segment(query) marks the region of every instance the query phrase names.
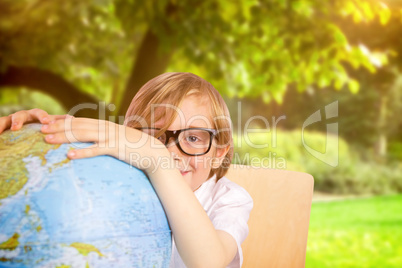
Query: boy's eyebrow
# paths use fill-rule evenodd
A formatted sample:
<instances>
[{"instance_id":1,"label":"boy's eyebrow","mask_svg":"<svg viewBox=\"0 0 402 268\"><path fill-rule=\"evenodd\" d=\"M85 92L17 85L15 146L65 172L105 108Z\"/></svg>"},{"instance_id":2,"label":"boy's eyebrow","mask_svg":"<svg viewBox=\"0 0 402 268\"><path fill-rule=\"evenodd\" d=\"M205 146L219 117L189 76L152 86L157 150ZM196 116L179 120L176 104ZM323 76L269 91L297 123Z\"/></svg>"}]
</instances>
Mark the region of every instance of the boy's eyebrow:
<instances>
[{"instance_id":1,"label":"boy's eyebrow","mask_svg":"<svg viewBox=\"0 0 402 268\"><path fill-rule=\"evenodd\" d=\"M202 126L190 125L190 126L183 128L178 129L174 129L174 130L178 130L192 128L205 128L210 129L215 127ZM162 128L162 126L159 126L155 125L154 128Z\"/></svg>"},{"instance_id":2,"label":"boy's eyebrow","mask_svg":"<svg viewBox=\"0 0 402 268\"><path fill-rule=\"evenodd\" d=\"M205 126L197 126L191 125L186 128L209 128L211 127Z\"/></svg>"}]
</instances>

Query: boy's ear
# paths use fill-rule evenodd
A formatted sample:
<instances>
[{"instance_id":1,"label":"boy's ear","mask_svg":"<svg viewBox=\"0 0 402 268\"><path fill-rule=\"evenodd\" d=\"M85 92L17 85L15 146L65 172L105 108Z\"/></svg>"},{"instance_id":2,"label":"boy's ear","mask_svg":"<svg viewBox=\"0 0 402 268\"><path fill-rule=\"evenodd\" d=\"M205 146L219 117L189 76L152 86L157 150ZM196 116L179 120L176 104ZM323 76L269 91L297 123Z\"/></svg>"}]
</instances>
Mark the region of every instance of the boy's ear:
<instances>
[{"instance_id":1,"label":"boy's ear","mask_svg":"<svg viewBox=\"0 0 402 268\"><path fill-rule=\"evenodd\" d=\"M216 169L220 167L221 166L223 161L224 161L225 157L228 152L230 148L230 145L226 146L228 147L218 148L216 150L215 156L212 163L212 168Z\"/></svg>"}]
</instances>

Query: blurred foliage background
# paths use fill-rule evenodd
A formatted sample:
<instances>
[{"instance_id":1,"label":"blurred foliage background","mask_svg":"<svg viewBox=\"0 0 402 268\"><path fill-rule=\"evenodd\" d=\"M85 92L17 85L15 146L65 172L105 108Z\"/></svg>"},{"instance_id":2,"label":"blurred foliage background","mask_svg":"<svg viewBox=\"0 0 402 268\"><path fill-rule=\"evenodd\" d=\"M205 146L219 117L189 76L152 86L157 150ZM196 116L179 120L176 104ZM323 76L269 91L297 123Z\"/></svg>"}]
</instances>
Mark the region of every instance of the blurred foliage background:
<instances>
[{"instance_id":1,"label":"blurred foliage background","mask_svg":"<svg viewBox=\"0 0 402 268\"><path fill-rule=\"evenodd\" d=\"M240 0L236 1L144 0L79 0L57 1L35 0L0 0L0 117L22 109L39 108L55 114L66 113L76 105L82 103L112 104L103 115L99 110L83 109L74 115L115 120L124 114L134 95L145 82L161 73L168 71L192 72L210 81L225 98L232 115L235 143L235 163L262 165L274 168L284 168L311 173L315 178L315 190L332 194L349 195L385 195L402 193L402 26L402 0ZM306 146L337 160L335 165L330 165L313 156ZM311 267L336 267L336 263L324 263L311 256ZM305 128L306 121L318 111L321 119ZM331 118L325 107L336 103L337 114ZM329 131L331 125L337 124L337 132ZM393 201L402 208L400 198ZM401 219L396 219L396 224L402 224ZM369 260L365 267L372 267Z\"/></svg>"}]
</instances>

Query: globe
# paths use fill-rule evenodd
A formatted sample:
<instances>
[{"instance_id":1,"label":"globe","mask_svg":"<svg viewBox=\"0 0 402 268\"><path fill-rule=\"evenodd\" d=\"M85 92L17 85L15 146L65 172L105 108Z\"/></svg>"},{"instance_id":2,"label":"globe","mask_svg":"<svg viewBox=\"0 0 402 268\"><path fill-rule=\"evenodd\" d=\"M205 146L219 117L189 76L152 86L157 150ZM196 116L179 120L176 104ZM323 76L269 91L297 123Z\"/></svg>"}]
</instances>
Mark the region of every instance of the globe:
<instances>
[{"instance_id":1,"label":"globe","mask_svg":"<svg viewBox=\"0 0 402 268\"><path fill-rule=\"evenodd\" d=\"M101 156L85 159L69 160L65 155L71 147L84 147L90 145L81 143L57 145L47 144L40 130L41 124L30 124L17 131L5 131L0 138L0 267L123 267L169 267L171 251L171 232L162 206L151 184L143 172L123 162L108 156Z\"/></svg>"}]
</instances>

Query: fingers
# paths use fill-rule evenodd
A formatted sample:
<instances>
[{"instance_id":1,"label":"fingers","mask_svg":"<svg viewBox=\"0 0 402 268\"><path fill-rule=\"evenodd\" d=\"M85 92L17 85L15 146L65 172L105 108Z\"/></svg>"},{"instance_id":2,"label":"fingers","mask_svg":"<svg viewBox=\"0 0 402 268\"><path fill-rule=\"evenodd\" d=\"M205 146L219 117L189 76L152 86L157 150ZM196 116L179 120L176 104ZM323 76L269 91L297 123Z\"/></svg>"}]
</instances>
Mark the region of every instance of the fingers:
<instances>
[{"instance_id":1,"label":"fingers","mask_svg":"<svg viewBox=\"0 0 402 268\"><path fill-rule=\"evenodd\" d=\"M46 141L50 143L61 143L84 142L90 142L105 143L110 140L115 140L118 134L118 125L107 121L83 118L74 118L68 117L68 118L54 121L42 126L42 132L49 135L46 136Z\"/></svg>"},{"instance_id":2,"label":"fingers","mask_svg":"<svg viewBox=\"0 0 402 268\"><path fill-rule=\"evenodd\" d=\"M11 126L11 130L19 130L22 126L24 123L33 122L37 122L46 123L50 122L48 113L40 109L30 109L32 110L27 110L19 111L11 115L11 122L12 120Z\"/></svg>"},{"instance_id":3,"label":"fingers","mask_svg":"<svg viewBox=\"0 0 402 268\"><path fill-rule=\"evenodd\" d=\"M43 124L47 124L53 120L62 119L66 118L67 115L49 115L46 111L39 109L32 109L30 110L25 110L19 111L11 115L4 117L0 117L0 133L6 129L11 128L11 130L20 130L24 123L35 122L39 122Z\"/></svg>"},{"instance_id":4,"label":"fingers","mask_svg":"<svg viewBox=\"0 0 402 268\"><path fill-rule=\"evenodd\" d=\"M33 110L29 110L28 113L30 121L38 121L43 124L47 124L54 121L62 119L63 119L74 117L68 114L60 115L49 115L46 111L39 109L31 109Z\"/></svg>"},{"instance_id":5,"label":"fingers","mask_svg":"<svg viewBox=\"0 0 402 268\"><path fill-rule=\"evenodd\" d=\"M57 120L61 119L70 118L68 117L74 118L74 116L67 114L63 114L65 115L54 115L56 121Z\"/></svg>"},{"instance_id":6,"label":"fingers","mask_svg":"<svg viewBox=\"0 0 402 268\"><path fill-rule=\"evenodd\" d=\"M76 131L84 131L82 130L91 131L100 131L104 129L109 128L112 123L111 122L93 119L83 118L75 118L71 116L67 115L59 116L61 119L51 121L50 123L42 126L42 132L46 134L54 133L73 130Z\"/></svg>"},{"instance_id":7,"label":"fingers","mask_svg":"<svg viewBox=\"0 0 402 268\"><path fill-rule=\"evenodd\" d=\"M47 136L46 134L45 138L46 142L54 144L68 143L81 142L98 142L99 140L99 135L97 130L75 129L64 129L66 130L58 131L49 131ZM42 129L45 128L46 130L46 124Z\"/></svg>"},{"instance_id":8,"label":"fingers","mask_svg":"<svg viewBox=\"0 0 402 268\"><path fill-rule=\"evenodd\" d=\"M69 159L77 159L88 158L107 154L107 151L100 148L95 144L86 148L75 150L77 149L70 150L67 154L67 155Z\"/></svg>"},{"instance_id":9,"label":"fingers","mask_svg":"<svg viewBox=\"0 0 402 268\"><path fill-rule=\"evenodd\" d=\"M50 118L49 114L45 111L40 109L30 109L32 110L28 110L28 121L31 122L38 121L43 124L49 123L50 122Z\"/></svg>"},{"instance_id":10,"label":"fingers","mask_svg":"<svg viewBox=\"0 0 402 268\"><path fill-rule=\"evenodd\" d=\"M46 123L53 122L57 120L65 119L70 118L74 118L74 116L67 114L63 114L65 115L49 115L49 122L44 122L40 121L45 124Z\"/></svg>"},{"instance_id":11,"label":"fingers","mask_svg":"<svg viewBox=\"0 0 402 268\"><path fill-rule=\"evenodd\" d=\"M109 155L114 156L118 150L119 146L118 134L120 125L111 122L99 120L83 118L77 118L67 117L64 119L58 120L42 126L42 132L46 134L45 141L52 144L83 142L94 142L95 145L82 149L73 150L68 153L68 157L71 159L87 158L99 155Z\"/></svg>"},{"instance_id":12,"label":"fingers","mask_svg":"<svg viewBox=\"0 0 402 268\"><path fill-rule=\"evenodd\" d=\"M11 116L3 116L5 117L0 117L0 133L1 133L5 130L10 128L12 123Z\"/></svg>"},{"instance_id":13,"label":"fingers","mask_svg":"<svg viewBox=\"0 0 402 268\"><path fill-rule=\"evenodd\" d=\"M22 127L23 123L28 121L28 111L20 111L11 115L11 130L18 130Z\"/></svg>"}]
</instances>

